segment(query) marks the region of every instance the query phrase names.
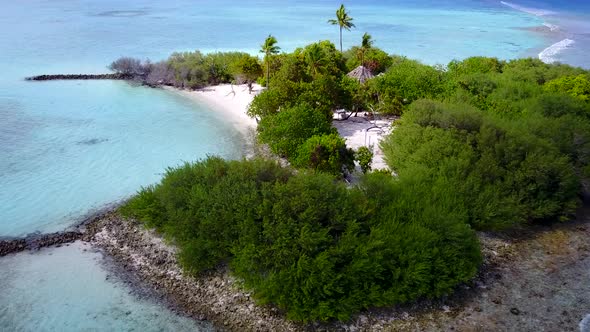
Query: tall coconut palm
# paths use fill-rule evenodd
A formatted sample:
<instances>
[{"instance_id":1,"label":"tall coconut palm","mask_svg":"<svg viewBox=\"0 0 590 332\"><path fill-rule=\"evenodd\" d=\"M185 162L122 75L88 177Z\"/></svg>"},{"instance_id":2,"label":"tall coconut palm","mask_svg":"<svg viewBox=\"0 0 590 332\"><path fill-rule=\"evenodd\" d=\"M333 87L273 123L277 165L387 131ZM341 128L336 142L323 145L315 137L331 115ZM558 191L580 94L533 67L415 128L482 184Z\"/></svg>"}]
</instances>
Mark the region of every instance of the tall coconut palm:
<instances>
[{"instance_id":1,"label":"tall coconut palm","mask_svg":"<svg viewBox=\"0 0 590 332\"><path fill-rule=\"evenodd\" d=\"M339 26L340 34L340 50L342 53L342 30L345 29L349 31L352 28L356 26L352 23L353 19L346 10L343 4L342 3L340 7L336 12L336 19L332 19L328 20L328 23Z\"/></svg>"},{"instance_id":2,"label":"tall coconut palm","mask_svg":"<svg viewBox=\"0 0 590 332\"><path fill-rule=\"evenodd\" d=\"M312 76L314 78L323 73L324 73L326 64L327 64L327 60L324 52L322 48L319 44L316 43L309 46L306 50L305 56L305 60L307 63L309 72Z\"/></svg>"},{"instance_id":3,"label":"tall coconut palm","mask_svg":"<svg viewBox=\"0 0 590 332\"><path fill-rule=\"evenodd\" d=\"M280 47L276 46L277 42L277 39L273 36L269 34L264 43L261 47L260 52L265 54L265 61L267 64L266 87L269 88L270 70L270 56L279 53L280 49Z\"/></svg>"},{"instance_id":4,"label":"tall coconut palm","mask_svg":"<svg viewBox=\"0 0 590 332\"><path fill-rule=\"evenodd\" d=\"M364 66L364 58L366 54L372 47L374 42L371 35L367 33L363 33L365 34L362 37L362 41L361 46L359 49L358 54L360 57L361 65Z\"/></svg>"}]
</instances>

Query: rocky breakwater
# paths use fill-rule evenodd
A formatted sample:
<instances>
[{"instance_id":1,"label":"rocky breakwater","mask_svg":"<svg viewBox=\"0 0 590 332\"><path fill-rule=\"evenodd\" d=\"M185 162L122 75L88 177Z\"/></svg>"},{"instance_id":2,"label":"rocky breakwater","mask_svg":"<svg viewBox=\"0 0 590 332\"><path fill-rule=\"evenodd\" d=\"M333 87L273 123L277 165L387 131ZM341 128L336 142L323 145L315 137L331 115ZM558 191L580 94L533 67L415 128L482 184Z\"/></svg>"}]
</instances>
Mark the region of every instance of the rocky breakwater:
<instances>
[{"instance_id":1,"label":"rocky breakwater","mask_svg":"<svg viewBox=\"0 0 590 332\"><path fill-rule=\"evenodd\" d=\"M118 217L114 211L111 209L106 211L98 213L87 218L78 225L74 226L72 230L46 234L32 234L22 238L12 238L0 240L0 257L10 254L26 250L39 250L46 247L55 246L59 246L79 240L83 240L87 241L94 236L99 229L101 225L107 221Z\"/></svg>"},{"instance_id":2,"label":"rocky breakwater","mask_svg":"<svg viewBox=\"0 0 590 332\"><path fill-rule=\"evenodd\" d=\"M39 81L62 80L128 80L133 79L133 76L129 74L117 73L113 73L109 74L63 74L43 75L39 75L25 78L25 80L30 81Z\"/></svg>"}]
</instances>

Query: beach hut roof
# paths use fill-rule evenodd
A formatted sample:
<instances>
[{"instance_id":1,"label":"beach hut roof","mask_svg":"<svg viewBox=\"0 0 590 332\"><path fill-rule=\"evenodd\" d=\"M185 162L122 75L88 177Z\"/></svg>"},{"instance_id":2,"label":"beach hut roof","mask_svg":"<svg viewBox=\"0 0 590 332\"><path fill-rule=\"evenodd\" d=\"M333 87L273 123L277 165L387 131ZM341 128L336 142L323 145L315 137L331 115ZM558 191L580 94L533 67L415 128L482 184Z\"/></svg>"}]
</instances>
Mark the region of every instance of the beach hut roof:
<instances>
[{"instance_id":1,"label":"beach hut roof","mask_svg":"<svg viewBox=\"0 0 590 332\"><path fill-rule=\"evenodd\" d=\"M361 65L346 75L352 78L357 79L360 83L364 83L368 80L374 77L374 76L369 69Z\"/></svg>"}]
</instances>

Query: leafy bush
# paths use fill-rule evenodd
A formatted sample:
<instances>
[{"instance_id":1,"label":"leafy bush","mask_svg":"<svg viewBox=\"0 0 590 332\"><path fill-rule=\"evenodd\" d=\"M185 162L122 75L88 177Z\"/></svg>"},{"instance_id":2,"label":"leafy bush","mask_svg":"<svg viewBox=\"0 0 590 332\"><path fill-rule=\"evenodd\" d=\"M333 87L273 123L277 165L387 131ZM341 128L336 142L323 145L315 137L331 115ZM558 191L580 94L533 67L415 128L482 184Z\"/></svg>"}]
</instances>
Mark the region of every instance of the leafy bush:
<instances>
[{"instance_id":1,"label":"leafy bush","mask_svg":"<svg viewBox=\"0 0 590 332\"><path fill-rule=\"evenodd\" d=\"M278 112L279 108L285 103L281 97L279 91L273 89L265 90L258 94L253 100L248 107L247 113L249 117L263 118L267 116L274 115Z\"/></svg>"},{"instance_id":2,"label":"leafy bush","mask_svg":"<svg viewBox=\"0 0 590 332\"><path fill-rule=\"evenodd\" d=\"M257 290L256 296L264 302L275 303L286 310L289 318L302 321L338 319L347 320L352 313L365 308L403 303L422 297L433 297L448 294L457 283L473 278L480 260L479 249L473 232L469 227L450 218L449 213L433 208L422 210L412 203L420 196L404 195L401 188L396 188L391 177L374 178L365 182L359 189L349 190L326 175L307 174L291 178L287 183L277 185L265 198L263 213L265 217L259 232L264 235L256 240L249 249L238 254L232 264L238 274L245 278L246 284ZM382 211L370 214L377 207L384 207ZM385 205L378 204L377 200L384 201ZM367 195L379 193L374 197Z\"/></svg>"},{"instance_id":3,"label":"leafy bush","mask_svg":"<svg viewBox=\"0 0 590 332\"><path fill-rule=\"evenodd\" d=\"M272 152L284 157L291 158L296 157L298 148L308 139L315 135L329 134L333 132L331 124L322 113L306 105L302 105L295 107L283 110L272 116L266 116L260 121L258 126L259 138L261 142L268 144Z\"/></svg>"},{"instance_id":4,"label":"leafy bush","mask_svg":"<svg viewBox=\"0 0 590 332\"><path fill-rule=\"evenodd\" d=\"M561 154L558 148L550 142L529 132L530 128L523 128L481 113L466 105L452 105L424 100L412 105L411 110L402 117L401 125L381 144L388 164L401 178L414 176L417 169L421 171L420 176L435 181L441 177L451 182L454 189L462 195L469 213L471 224L479 228L493 228L531 221L539 221L564 218L570 215L576 207L579 184L572 165L567 157Z\"/></svg>"},{"instance_id":5,"label":"leafy bush","mask_svg":"<svg viewBox=\"0 0 590 332\"><path fill-rule=\"evenodd\" d=\"M503 69L504 63L496 58L480 57L471 57L460 61L454 60L449 63L448 68L449 73L454 76L459 76L467 74L472 74L479 73L483 74L496 73L501 73Z\"/></svg>"},{"instance_id":6,"label":"leafy bush","mask_svg":"<svg viewBox=\"0 0 590 332\"><path fill-rule=\"evenodd\" d=\"M337 134L333 134L327 135L315 135L310 138L298 148L296 157L293 161L293 165L300 168L308 168L318 171L327 172L336 175L342 174L344 170L351 171L354 167L354 155L353 151L347 148L344 140Z\"/></svg>"},{"instance_id":7,"label":"leafy bush","mask_svg":"<svg viewBox=\"0 0 590 332\"><path fill-rule=\"evenodd\" d=\"M375 75L385 72L393 63L393 59L384 51L378 48L370 47L364 54L364 62L366 67ZM350 50L346 51L344 55L347 60L346 63L347 69L349 72L361 65L361 59L357 56L361 48L354 46Z\"/></svg>"},{"instance_id":8,"label":"leafy bush","mask_svg":"<svg viewBox=\"0 0 590 332\"><path fill-rule=\"evenodd\" d=\"M300 321L348 319L352 313L368 308L407 302L423 297L437 297L451 292L456 285L473 277L481 260L475 233L465 224L466 215L457 207L454 196L434 191L435 199L425 195L431 188L396 181L390 176L375 174L369 176L356 188L349 189L328 174L300 172L296 175L272 162L263 160L225 161L212 156L205 160L168 170L161 184L144 189L120 210L126 215L136 217L161 231L179 245L181 262L188 271L196 273L209 269L221 263L228 262L233 272L243 279L259 302L275 304L286 311L289 318Z\"/></svg>"},{"instance_id":9,"label":"leafy bush","mask_svg":"<svg viewBox=\"0 0 590 332\"><path fill-rule=\"evenodd\" d=\"M402 113L406 105L420 98L431 98L441 93L443 88L443 72L431 66L421 64L418 61L403 59L391 67L385 74L370 81L371 82L372 90L386 106L381 110L385 113L398 115Z\"/></svg>"},{"instance_id":10,"label":"leafy bush","mask_svg":"<svg viewBox=\"0 0 590 332\"><path fill-rule=\"evenodd\" d=\"M363 146L359 148L358 148L356 152L355 153L355 160L357 160L358 161L360 166L363 173L366 173L371 170L371 166L373 159L374 155L372 150L367 147Z\"/></svg>"},{"instance_id":11,"label":"leafy bush","mask_svg":"<svg viewBox=\"0 0 590 332\"><path fill-rule=\"evenodd\" d=\"M198 88L205 86L231 82L238 76L244 77L249 81L254 81L259 71L257 64L257 60L246 53L240 52L220 52L203 54L199 51L191 52L173 53L167 61L168 67L172 73L173 79L162 84L173 85L177 87Z\"/></svg>"},{"instance_id":12,"label":"leafy bush","mask_svg":"<svg viewBox=\"0 0 590 332\"><path fill-rule=\"evenodd\" d=\"M544 86L545 90L551 92L562 92L567 94L573 97L578 98L586 102L590 102L590 81L587 75L580 74L576 76L566 76L547 82Z\"/></svg>"},{"instance_id":13,"label":"leafy bush","mask_svg":"<svg viewBox=\"0 0 590 332\"><path fill-rule=\"evenodd\" d=\"M258 207L262 201L262 190L264 186L287 180L291 175L290 171L282 168L275 162L263 160L239 161L226 161L217 157L211 157L195 163L187 163L180 167L168 169L161 183L153 187L144 188L120 210L124 215L137 218L145 222L147 226L154 227L173 238L181 248L180 261L187 270L195 273L210 269L231 258L231 251L241 232L249 232L251 222L258 219Z\"/></svg>"}]
</instances>

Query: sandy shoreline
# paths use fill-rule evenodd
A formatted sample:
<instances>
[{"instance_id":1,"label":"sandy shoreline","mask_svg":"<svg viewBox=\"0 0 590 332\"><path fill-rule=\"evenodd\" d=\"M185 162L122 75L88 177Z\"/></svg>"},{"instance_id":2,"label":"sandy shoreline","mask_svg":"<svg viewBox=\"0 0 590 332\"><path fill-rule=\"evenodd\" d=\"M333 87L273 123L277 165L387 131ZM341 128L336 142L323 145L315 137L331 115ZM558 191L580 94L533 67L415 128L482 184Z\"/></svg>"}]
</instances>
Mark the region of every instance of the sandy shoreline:
<instances>
[{"instance_id":1,"label":"sandy shoreline","mask_svg":"<svg viewBox=\"0 0 590 332\"><path fill-rule=\"evenodd\" d=\"M171 87L163 87L168 91L178 94L206 106L213 111L219 112L223 117L224 121L230 124L243 135L250 135L255 131L257 124L255 120L246 114L249 105L257 94L264 89L259 85L254 83L254 88L252 94L250 94L246 85L238 85L222 84L224 85L211 86L203 89L195 90L184 90Z\"/></svg>"}]
</instances>

